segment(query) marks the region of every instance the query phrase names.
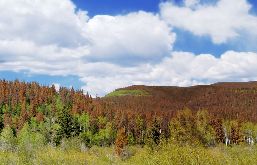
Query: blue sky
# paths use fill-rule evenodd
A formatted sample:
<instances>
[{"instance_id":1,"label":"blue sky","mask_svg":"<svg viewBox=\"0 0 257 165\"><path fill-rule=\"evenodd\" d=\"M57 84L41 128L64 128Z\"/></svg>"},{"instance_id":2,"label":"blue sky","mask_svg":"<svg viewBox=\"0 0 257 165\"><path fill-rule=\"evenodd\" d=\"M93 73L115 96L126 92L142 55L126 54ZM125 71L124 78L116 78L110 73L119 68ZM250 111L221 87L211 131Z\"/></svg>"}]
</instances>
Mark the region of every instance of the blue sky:
<instances>
[{"instance_id":1,"label":"blue sky","mask_svg":"<svg viewBox=\"0 0 257 165\"><path fill-rule=\"evenodd\" d=\"M18 0L14 1L3 0L0 8L2 17L0 21L0 78L10 80L19 79L25 81L35 81L45 85L57 84L68 87L73 86L77 89L82 88L93 95L97 94L103 95L117 88L135 84L158 85L173 85L184 86L211 83L222 81L244 81L257 80L255 72L257 63L257 45L257 0L174 0L170 1L160 0L132 0L128 1L116 0L62 0L38 2ZM23 10L14 10L13 6Z\"/></svg>"},{"instance_id":2,"label":"blue sky","mask_svg":"<svg viewBox=\"0 0 257 165\"><path fill-rule=\"evenodd\" d=\"M41 75L39 74L35 75L31 75L24 73L7 71L3 71L1 72L0 73L0 77L13 81L17 79L19 80L23 80L29 82L34 82L34 81L38 82L42 85L49 86L49 84L56 83L58 83L62 85L62 86L69 87L73 86L75 90L76 89L80 89L83 84L84 83L80 82L78 77L74 76L57 76ZM77 83L74 83L75 82Z\"/></svg>"},{"instance_id":3,"label":"blue sky","mask_svg":"<svg viewBox=\"0 0 257 165\"><path fill-rule=\"evenodd\" d=\"M168 0L128 0L130 1L115 0L72 0L77 7L81 9L86 10L88 11L90 16L93 16L101 14L105 14L112 15L122 14L135 11L142 10L150 12L156 12L156 14L159 10L159 4ZM253 10L251 11L256 12L257 1L255 0L248 0L249 3L253 5ZM215 0L202 0L203 3L214 3L217 1ZM179 5L183 4L183 0L173 0L173 2Z\"/></svg>"},{"instance_id":4,"label":"blue sky","mask_svg":"<svg viewBox=\"0 0 257 165\"><path fill-rule=\"evenodd\" d=\"M140 10L149 12L158 13L159 11L159 4L168 0L128 0L130 1L114 0L73 0L77 7L77 8L82 9L88 11L89 16L102 15L102 14L107 15L116 15L125 14L131 12L136 12ZM212 43L209 37L198 37L186 31L179 29L174 30L178 36L175 45L174 50L184 51L188 51L193 52L197 54L202 53L211 53L218 56L227 50L231 50L231 49L239 51L257 51L257 48L236 47L233 43L222 44L216 45ZM252 11L254 14L257 10L257 0L248 0L249 3L253 5ZM202 3L208 4L217 2L215 0L202 0ZM183 0L174 0L172 1L178 5L183 4Z\"/></svg>"},{"instance_id":5,"label":"blue sky","mask_svg":"<svg viewBox=\"0 0 257 165\"><path fill-rule=\"evenodd\" d=\"M142 10L150 12L158 12L160 0L130 0L128 1L120 0L73 0L77 7L83 9L83 10L87 10L90 16L100 15L105 14L110 15L114 15L125 14L130 12L134 12L140 10Z\"/></svg>"}]
</instances>

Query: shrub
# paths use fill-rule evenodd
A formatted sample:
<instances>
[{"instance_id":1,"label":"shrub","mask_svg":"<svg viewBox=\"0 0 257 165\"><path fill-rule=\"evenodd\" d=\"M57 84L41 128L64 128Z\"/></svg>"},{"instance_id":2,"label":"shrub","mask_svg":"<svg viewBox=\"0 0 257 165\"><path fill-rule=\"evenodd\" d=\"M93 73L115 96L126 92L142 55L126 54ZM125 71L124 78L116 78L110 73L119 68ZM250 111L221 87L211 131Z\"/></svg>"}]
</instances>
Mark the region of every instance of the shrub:
<instances>
[{"instance_id":1,"label":"shrub","mask_svg":"<svg viewBox=\"0 0 257 165\"><path fill-rule=\"evenodd\" d=\"M61 146L60 144L61 149L66 151L71 150L80 151L82 142L80 138L78 137L74 137L70 138L63 138L61 142Z\"/></svg>"},{"instance_id":2,"label":"shrub","mask_svg":"<svg viewBox=\"0 0 257 165\"><path fill-rule=\"evenodd\" d=\"M19 151L23 151L28 152L33 151L44 146L46 142L45 137L41 134L38 132L32 132L30 129L28 124L26 123L18 134L17 139L18 143L18 147Z\"/></svg>"},{"instance_id":3,"label":"shrub","mask_svg":"<svg viewBox=\"0 0 257 165\"><path fill-rule=\"evenodd\" d=\"M16 142L16 138L15 137L12 129L8 126L6 127L2 130L2 132L0 138L0 150L7 151L14 151L15 149Z\"/></svg>"}]
</instances>

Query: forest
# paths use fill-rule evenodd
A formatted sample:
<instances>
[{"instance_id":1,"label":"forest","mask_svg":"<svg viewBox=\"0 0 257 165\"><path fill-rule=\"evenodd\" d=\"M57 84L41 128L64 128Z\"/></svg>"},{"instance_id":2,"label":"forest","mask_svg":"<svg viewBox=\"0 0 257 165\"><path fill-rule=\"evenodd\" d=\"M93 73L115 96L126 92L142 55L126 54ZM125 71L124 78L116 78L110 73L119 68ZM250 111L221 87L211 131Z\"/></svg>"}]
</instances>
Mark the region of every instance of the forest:
<instances>
[{"instance_id":1,"label":"forest","mask_svg":"<svg viewBox=\"0 0 257 165\"><path fill-rule=\"evenodd\" d=\"M256 113L257 103L257 83L253 82L245 83L222 83L205 86L197 86L184 88L176 87L157 87L135 86L119 89L101 98L93 98L81 90L62 87L57 91L54 85L50 87L33 82L10 81L0 80L0 164L208 164L254 164L257 160L257 117Z\"/></svg>"}]
</instances>

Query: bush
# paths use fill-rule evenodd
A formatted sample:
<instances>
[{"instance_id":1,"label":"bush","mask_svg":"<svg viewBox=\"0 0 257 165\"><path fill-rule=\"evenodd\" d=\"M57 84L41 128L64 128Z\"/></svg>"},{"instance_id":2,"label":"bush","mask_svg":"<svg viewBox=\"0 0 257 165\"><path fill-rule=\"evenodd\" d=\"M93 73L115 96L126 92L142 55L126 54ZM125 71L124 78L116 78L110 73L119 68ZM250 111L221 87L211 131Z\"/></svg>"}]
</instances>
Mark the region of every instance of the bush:
<instances>
[{"instance_id":1,"label":"bush","mask_svg":"<svg viewBox=\"0 0 257 165\"><path fill-rule=\"evenodd\" d=\"M64 138L62 139L60 147L61 149L66 151L71 150L79 151L81 150L82 140L78 137L73 137L71 138Z\"/></svg>"},{"instance_id":2,"label":"bush","mask_svg":"<svg viewBox=\"0 0 257 165\"><path fill-rule=\"evenodd\" d=\"M19 152L24 152L28 154L32 153L36 150L43 147L46 143L46 141L45 137L41 134L37 132L32 132L30 129L28 124L26 123L18 134L17 139L18 144L18 148Z\"/></svg>"},{"instance_id":3,"label":"bush","mask_svg":"<svg viewBox=\"0 0 257 165\"><path fill-rule=\"evenodd\" d=\"M84 132L80 134L80 138L81 138L83 143L84 143L86 147L92 147L93 143L93 135L91 131L88 131Z\"/></svg>"},{"instance_id":4,"label":"bush","mask_svg":"<svg viewBox=\"0 0 257 165\"><path fill-rule=\"evenodd\" d=\"M15 148L16 144L16 139L14 135L13 130L8 126L9 127L5 127L2 131L0 138L0 150L5 151L15 151L16 147Z\"/></svg>"}]
</instances>

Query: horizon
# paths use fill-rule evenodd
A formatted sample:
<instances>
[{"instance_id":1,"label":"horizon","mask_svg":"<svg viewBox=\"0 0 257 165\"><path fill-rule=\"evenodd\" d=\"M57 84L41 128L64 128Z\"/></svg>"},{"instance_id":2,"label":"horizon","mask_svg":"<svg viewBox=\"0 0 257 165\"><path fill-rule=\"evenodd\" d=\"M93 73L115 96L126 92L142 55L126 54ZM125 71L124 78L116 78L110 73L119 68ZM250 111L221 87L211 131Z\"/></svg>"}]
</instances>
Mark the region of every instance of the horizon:
<instances>
[{"instance_id":1,"label":"horizon","mask_svg":"<svg viewBox=\"0 0 257 165\"><path fill-rule=\"evenodd\" d=\"M98 0L58 0L54 1L48 0L44 1L22 0L4 0L0 2L1 13L0 24L0 79L13 80L17 79L21 81L30 82L34 81L39 83L81 89L93 96L102 96L118 88L136 85L159 86L180 86L180 87L212 84L220 82L249 82L257 80L257 30L257 2L253 0L240 0L236 2L232 0L147 0L132 0L127 2L115 0L102 1Z\"/></svg>"}]
</instances>

